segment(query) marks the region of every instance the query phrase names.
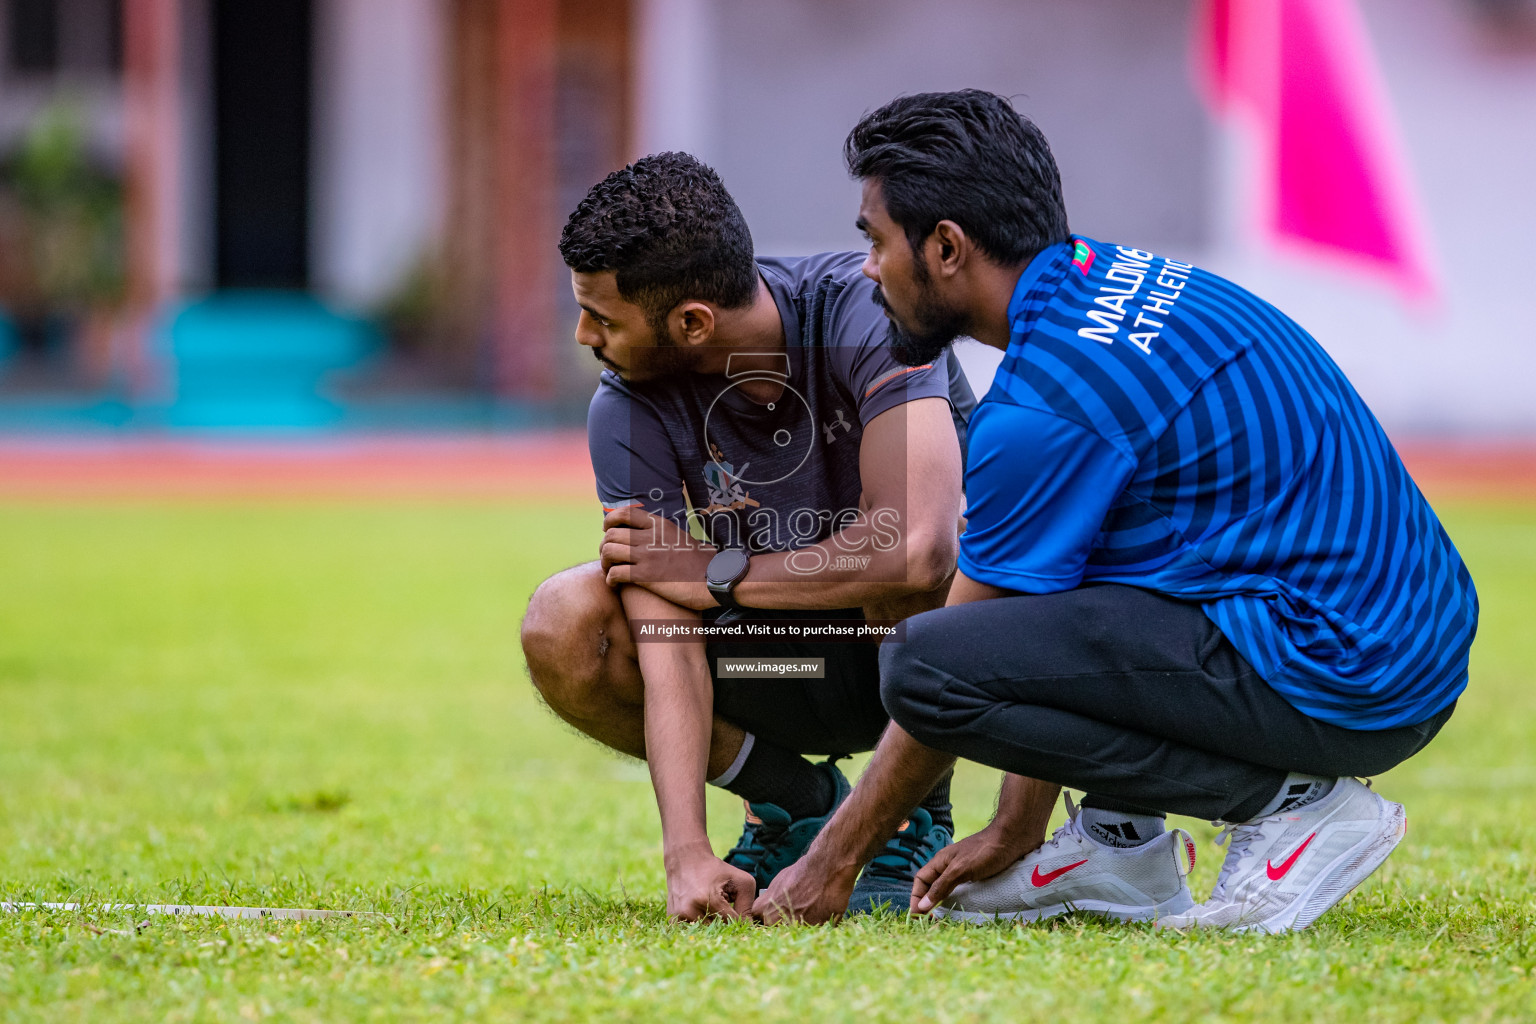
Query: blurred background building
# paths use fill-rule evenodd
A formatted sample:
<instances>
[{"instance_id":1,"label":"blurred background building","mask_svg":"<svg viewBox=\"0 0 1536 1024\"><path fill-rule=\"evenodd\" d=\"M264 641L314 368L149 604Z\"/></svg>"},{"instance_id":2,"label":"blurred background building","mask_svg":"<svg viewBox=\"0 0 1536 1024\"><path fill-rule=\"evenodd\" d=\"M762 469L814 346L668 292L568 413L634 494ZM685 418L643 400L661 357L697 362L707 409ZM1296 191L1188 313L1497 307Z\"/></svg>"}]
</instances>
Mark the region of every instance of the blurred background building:
<instances>
[{"instance_id":1,"label":"blurred background building","mask_svg":"<svg viewBox=\"0 0 1536 1024\"><path fill-rule=\"evenodd\" d=\"M855 188L841 168L841 140L861 114L900 93L975 86L1010 95L1048 134L1061 165L1074 229L1208 266L1258 291L1306 325L1342 364L1393 433L1494 437L1536 436L1536 290L1524 278L1536 206L1536 0L1359 0L1438 285L1431 297L1410 302L1382 279L1275 249L1257 225L1253 144L1202 104L1191 69L1202 5L1188 0L260 0L0 0L0 430L109 430L506 428L580 420L599 367L570 340L575 311L554 242L566 214L603 174L646 152L685 148L717 167L743 207L762 254L858 247ZM972 346L966 361L983 387L990 360Z\"/></svg>"}]
</instances>

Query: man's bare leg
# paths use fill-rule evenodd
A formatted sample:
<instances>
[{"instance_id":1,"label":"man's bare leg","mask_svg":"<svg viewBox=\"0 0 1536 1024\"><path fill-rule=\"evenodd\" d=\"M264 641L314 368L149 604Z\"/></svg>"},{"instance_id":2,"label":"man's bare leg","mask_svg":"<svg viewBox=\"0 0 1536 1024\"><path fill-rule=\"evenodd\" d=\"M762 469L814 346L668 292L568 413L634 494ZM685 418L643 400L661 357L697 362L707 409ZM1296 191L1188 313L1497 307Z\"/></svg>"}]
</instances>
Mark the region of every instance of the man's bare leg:
<instances>
[{"instance_id":1,"label":"man's bare leg","mask_svg":"<svg viewBox=\"0 0 1536 1024\"><path fill-rule=\"evenodd\" d=\"M619 596L607 585L597 562L591 562L560 572L546 580L533 594L521 628L522 645L534 685L548 706L565 722L610 748L644 760L644 685L634 644ZM712 779L728 770L743 745L745 732L716 716L714 720L708 768Z\"/></svg>"},{"instance_id":2,"label":"man's bare leg","mask_svg":"<svg viewBox=\"0 0 1536 1024\"><path fill-rule=\"evenodd\" d=\"M639 758L645 758L645 688L636 647L620 599L606 584L597 563L588 563L557 574L541 585L532 598L522 628L522 642L534 684L549 707L566 722L612 748ZM759 740L746 749L744 730L715 716L706 776L746 800L771 802L797 819L822 813L835 796L834 775L795 754ZM905 596L864 609L868 619L896 620L944 604L948 583L927 593ZM942 773L922 801L934 822L952 833L948 773ZM904 906L910 892L876 893L879 901ZM900 808L897 819L909 812L915 801Z\"/></svg>"}]
</instances>

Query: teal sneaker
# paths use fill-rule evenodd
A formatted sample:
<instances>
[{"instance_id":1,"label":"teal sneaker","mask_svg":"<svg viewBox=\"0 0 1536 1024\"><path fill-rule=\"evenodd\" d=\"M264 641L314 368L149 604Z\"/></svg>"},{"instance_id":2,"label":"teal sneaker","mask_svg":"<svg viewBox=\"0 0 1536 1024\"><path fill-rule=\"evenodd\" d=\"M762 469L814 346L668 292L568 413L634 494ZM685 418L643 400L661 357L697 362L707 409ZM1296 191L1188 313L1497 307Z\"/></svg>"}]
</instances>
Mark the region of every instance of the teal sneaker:
<instances>
[{"instance_id":1,"label":"teal sneaker","mask_svg":"<svg viewBox=\"0 0 1536 1024\"><path fill-rule=\"evenodd\" d=\"M832 807L822 816L792 819L786 811L772 803L747 803L746 821L740 839L723 859L727 863L752 875L759 893L765 891L779 872L800 858L851 791L850 783L832 761L816 764L817 769L830 773L835 792Z\"/></svg>"},{"instance_id":2,"label":"teal sneaker","mask_svg":"<svg viewBox=\"0 0 1536 1024\"><path fill-rule=\"evenodd\" d=\"M907 913L915 874L941 849L951 844L953 840L950 831L941 825L935 825L928 811L920 807L913 811L880 853L866 865L856 883L848 905L848 914L875 913Z\"/></svg>"}]
</instances>

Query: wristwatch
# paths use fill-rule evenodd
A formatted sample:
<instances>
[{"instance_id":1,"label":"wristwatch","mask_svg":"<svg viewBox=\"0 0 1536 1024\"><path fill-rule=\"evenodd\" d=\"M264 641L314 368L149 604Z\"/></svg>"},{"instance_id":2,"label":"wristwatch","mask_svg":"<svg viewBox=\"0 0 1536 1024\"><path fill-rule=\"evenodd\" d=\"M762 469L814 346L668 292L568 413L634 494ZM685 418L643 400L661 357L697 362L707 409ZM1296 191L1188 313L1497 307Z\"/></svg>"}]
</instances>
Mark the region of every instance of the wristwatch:
<instances>
[{"instance_id":1,"label":"wristwatch","mask_svg":"<svg viewBox=\"0 0 1536 1024\"><path fill-rule=\"evenodd\" d=\"M706 569L706 583L709 591L716 601L724 610L715 620L716 624L728 624L742 617L745 611L735 600L733 594L734 588L749 573L750 559L747 551L737 548L728 548L720 551L712 558Z\"/></svg>"}]
</instances>

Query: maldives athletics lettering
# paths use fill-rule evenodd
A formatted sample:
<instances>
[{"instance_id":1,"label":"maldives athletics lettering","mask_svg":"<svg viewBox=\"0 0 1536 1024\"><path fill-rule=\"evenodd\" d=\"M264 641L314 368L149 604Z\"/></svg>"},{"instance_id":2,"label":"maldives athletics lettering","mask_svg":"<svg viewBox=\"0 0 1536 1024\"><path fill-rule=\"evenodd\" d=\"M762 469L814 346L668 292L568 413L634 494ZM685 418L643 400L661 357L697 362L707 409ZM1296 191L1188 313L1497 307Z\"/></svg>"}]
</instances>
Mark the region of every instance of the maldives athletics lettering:
<instances>
[{"instance_id":1,"label":"maldives athletics lettering","mask_svg":"<svg viewBox=\"0 0 1536 1024\"><path fill-rule=\"evenodd\" d=\"M1120 245L1097 294L1084 315L1097 326L1086 326L1078 330L1079 336L1110 345L1123 324L1129 328L1126 339L1146 354L1151 354L1153 343L1167 323L1157 317L1167 317L1185 287L1194 268L1188 264L1166 259L1149 252ZM1149 277L1158 288L1145 286ZM1160 267L1153 269L1153 261L1161 261ZM1085 248L1083 242L1077 242L1078 250ZM1074 257L1073 264L1078 266L1078 258Z\"/></svg>"}]
</instances>

